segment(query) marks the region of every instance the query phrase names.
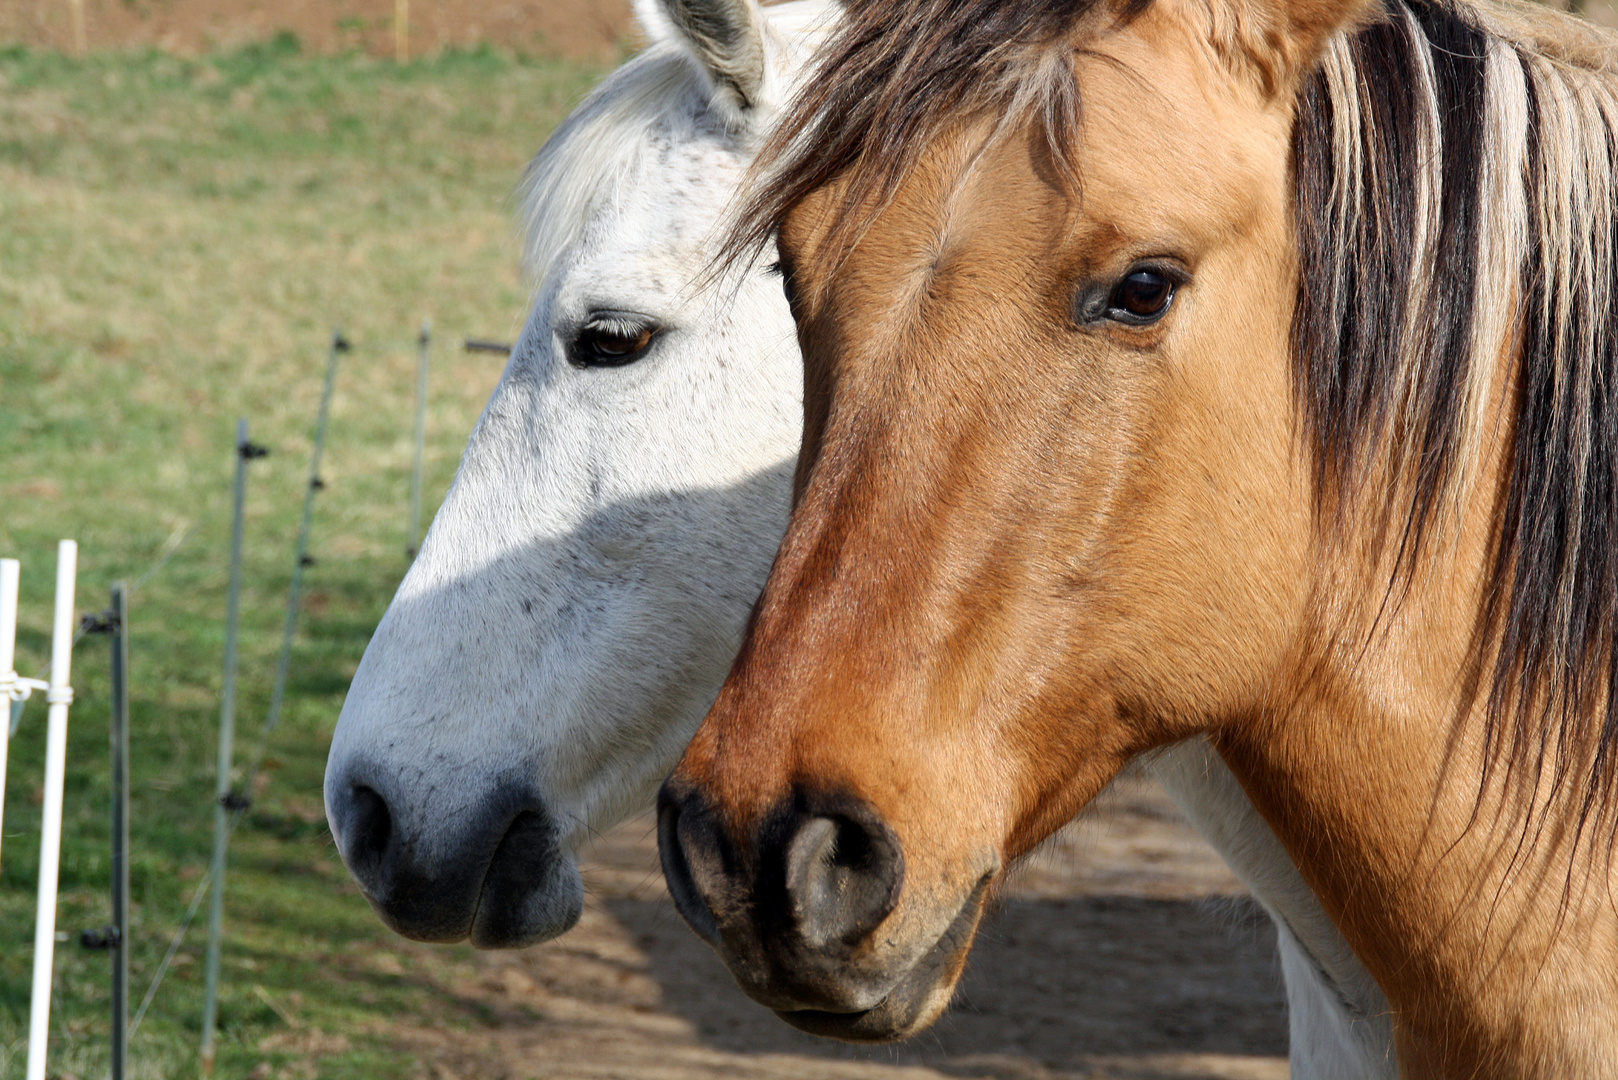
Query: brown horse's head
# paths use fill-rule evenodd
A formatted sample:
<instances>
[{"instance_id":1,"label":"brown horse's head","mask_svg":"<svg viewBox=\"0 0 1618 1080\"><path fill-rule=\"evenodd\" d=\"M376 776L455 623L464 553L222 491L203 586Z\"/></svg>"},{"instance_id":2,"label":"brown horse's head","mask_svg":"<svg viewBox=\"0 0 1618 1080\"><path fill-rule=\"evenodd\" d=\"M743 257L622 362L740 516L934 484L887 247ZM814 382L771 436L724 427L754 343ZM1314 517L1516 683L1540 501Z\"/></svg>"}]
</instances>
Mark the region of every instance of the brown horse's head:
<instances>
[{"instance_id":1,"label":"brown horse's head","mask_svg":"<svg viewBox=\"0 0 1618 1080\"><path fill-rule=\"evenodd\" d=\"M1288 346L1298 274L1292 231L1291 137L1298 86L1332 32L1358 16L1356 0L897 1L856 10L830 78L813 107L842 115L783 135L820 140L825 164L780 195L782 270L798 320L806 367L806 432L793 520L734 671L663 795L660 836L667 873L686 918L718 948L748 992L808 1031L858 1039L903 1038L938 1016L960 973L990 887L1004 867L1069 819L1134 753L1263 712L1296 647L1311 584L1310 460L1299 452Z\"/></svg>"}]
</instances>

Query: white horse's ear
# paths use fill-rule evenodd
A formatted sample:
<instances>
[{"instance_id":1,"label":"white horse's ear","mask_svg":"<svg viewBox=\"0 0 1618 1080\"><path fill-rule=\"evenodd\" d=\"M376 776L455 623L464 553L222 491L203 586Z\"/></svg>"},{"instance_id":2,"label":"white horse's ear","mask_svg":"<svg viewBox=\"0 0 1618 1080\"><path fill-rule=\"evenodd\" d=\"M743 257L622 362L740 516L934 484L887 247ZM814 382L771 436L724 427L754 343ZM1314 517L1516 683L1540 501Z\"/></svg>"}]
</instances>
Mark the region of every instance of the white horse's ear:
<instances>
[{"instance_id":1,"label":"white horse's ear","mask_svg":"<svg viewBox=\"0 0 1618 1080\"><path fill-rule=\"evenodd\" d=\"M733 122L746 122L748 114L767 104L767 85L770 81L763 14L755 0L636 0L637 17L652 40L675 40L694 56L714 87L716 102Z\"/></svg>"}]
</instances>

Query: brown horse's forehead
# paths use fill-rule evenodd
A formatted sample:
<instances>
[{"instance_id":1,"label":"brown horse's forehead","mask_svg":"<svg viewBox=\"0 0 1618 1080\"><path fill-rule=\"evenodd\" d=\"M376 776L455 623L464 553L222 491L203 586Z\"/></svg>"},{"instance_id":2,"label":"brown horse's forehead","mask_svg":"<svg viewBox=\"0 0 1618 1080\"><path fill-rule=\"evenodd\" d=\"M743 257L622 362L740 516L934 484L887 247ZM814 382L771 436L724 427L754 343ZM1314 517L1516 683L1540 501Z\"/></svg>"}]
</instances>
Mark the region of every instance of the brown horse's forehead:
<instances>
[{"instance_id":1,"label":"brown horse's forehead","mask_svg":"<svg viewBox=\"0 0 1618 1080\"><path fill-rule=\"evenodd\" d=\"M1265 95L1251 77L1215 57L1200 30L1167 4L1159 4L1136 22L1075 51L1075 68L1083 104L1083 129L1080 140L1084 216L1108 219L1135 232L1175 231L1207 243L1247 225L1254 215L1282 210L1292 111L1290 102Z\"/></svg>"},{"instance_id":2,"label":"brown horse's forehead","mask_svg":"<svg viewBox=\"0 0 1618 1080\"><path fill-rule=\"evenodd\" d=\"M1284 213L1291 106L1266 96L1252 80L1219 60L1184 5L1161 1L1133 22L1075 42L1072 62L1082 104L1082 124L1074 140L1076 189L1067 187L1049 157L1036 113L1010 126L993 117L976 117L936 137L852 251L822 249L840 217L858 209L844 204L853 178L845 176L814 192L788 214L779 232L783 253L816 295L827 276L868 273L880 277L887 302L904 307L967 251L974 262L1021 261L1031 274L1105 271L1120 261L1151 254L1176 254L1194 264L1206 249L1252 232L1271 216Z\"/></svg>"}]
</instances>

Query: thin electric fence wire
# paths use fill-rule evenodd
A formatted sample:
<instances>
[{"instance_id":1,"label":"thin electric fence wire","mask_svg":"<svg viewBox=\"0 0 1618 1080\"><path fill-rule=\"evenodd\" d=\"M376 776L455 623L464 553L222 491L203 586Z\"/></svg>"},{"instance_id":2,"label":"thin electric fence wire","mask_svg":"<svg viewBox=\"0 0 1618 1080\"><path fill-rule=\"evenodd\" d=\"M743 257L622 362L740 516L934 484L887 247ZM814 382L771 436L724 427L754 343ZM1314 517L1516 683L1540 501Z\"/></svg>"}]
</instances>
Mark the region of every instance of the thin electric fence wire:
<instances>
[{"instance_id":1,"label":"thin electric fence wire","mask_svg":"<svg viewBox=\"0 0 1618 1080\"><path fill-rule=\"evenodd\" d=\"M172 558L206 520L213 517L211 512L202 519L177 527L166 541L155 562L129 584L127 590L131 595L169 564Z\"/></svg>"},{"instance_id":2,"label":"thin electric fence wire","mask_svg":"<svg viewBox=\"0 0 1618 1080\"><path fill-rule=\"evenodd\" d=\"M131 1043L142 1022L196 915L211 886L212 876L210 871L200 881L185 915L171 940L163 958L148 987L141 1004L130 1024L127 1038Z\"/></svg>"},{"instance_id":3,"label":"thin electric fence wire","mask_svg":"<svg viewBox=\"0 0 1618 1080\"><path fill-rule=\"evenodd\" d=\"M185 915L172 937L164 956L148 987L140 1006L131 1022L128 1039L132 1043L144 1017L197 915L212 885L212 871L208 870L202 877L189 904ZM252 792L256 786L272 729L267 721L261 725L257 758L252 769L246 776L246 792ZM233 809L228 822L227 836L232 836L248 808L245 804Z\"/></svg>"}]
</instances>

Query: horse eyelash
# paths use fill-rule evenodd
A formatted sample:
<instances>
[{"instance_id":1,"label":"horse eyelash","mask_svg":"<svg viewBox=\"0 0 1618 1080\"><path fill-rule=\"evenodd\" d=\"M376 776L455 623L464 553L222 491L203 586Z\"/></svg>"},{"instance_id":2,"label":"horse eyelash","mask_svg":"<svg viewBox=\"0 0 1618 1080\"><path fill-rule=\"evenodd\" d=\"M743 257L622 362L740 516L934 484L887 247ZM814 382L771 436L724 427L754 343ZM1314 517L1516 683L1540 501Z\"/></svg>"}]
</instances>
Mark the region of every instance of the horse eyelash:
<instances>
[{"instance_id":1,"label":"horse eyelash","mask_svg":"<svg viewBox=\"0 0 1618 1080\"><path fill-rule=\"evenodd\" d=\"M607 330L613 332L631 334L639 332L649 326L645 321L618 314L596 313L583 324L585 329Z\"/></svg>"}]
</instances>

